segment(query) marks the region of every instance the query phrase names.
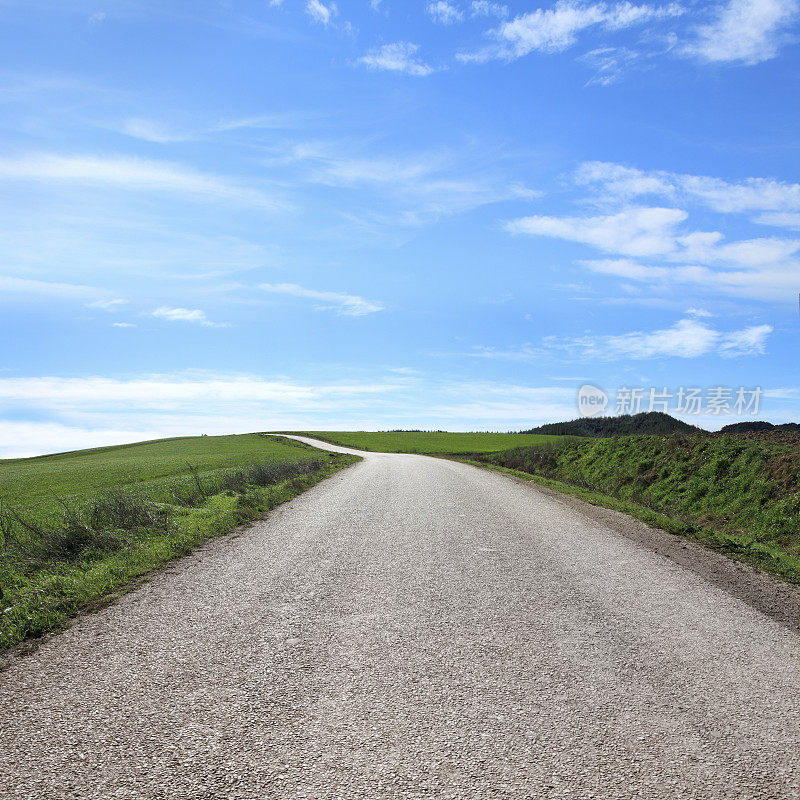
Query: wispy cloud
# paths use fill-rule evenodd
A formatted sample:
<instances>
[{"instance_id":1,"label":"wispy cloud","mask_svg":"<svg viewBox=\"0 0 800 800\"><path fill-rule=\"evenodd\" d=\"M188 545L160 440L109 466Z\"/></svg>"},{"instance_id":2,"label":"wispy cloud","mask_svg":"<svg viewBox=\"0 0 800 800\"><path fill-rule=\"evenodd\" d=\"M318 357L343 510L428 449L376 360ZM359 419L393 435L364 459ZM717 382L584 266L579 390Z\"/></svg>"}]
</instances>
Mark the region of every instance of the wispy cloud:
<instances>
[{"instance_id":1,"label":"wispy cloud","mask_svg":"<svg viewBox=\"0 0 800 800\"><path fill-rule=\"evenodd\" d=\"M409 42L400 41L372 49L358 61L371 69L399 72L418 77L424 77L434 72L434 68L418 59L416 55L419 49L419 45Z\"/></svg>"},{"instance_id":2,"label":"wispy cloud","mask_svg":"<svg viewBox=\"0 0 800 800\"><path fill-rule=\"evenodd\" d=\"M113 311L126 304L126 300L119 298L114 298L105 300L107 299L96 300L87 304L88 307L100 309L106 311Z\"/></svg>"},{"instance_id":3,"label":"wispy cloud","mask_svg":"<svg viewBox=\"0 0 800 800\"><path fill-rule=\"evenodd\" d=\"M342 315L351 316L362 316L383 310L384 306L380 303L367 300L359 296L342 293L309 289L290 283L272 284L267 283L259 285L262 290L273 293L289 295L306 299L310 299L322 302L317 308L323 310L333 310Z\"/></svg>"},{"instance_id":4,"label":"wispy cloud","mask_svg":"<svg viewBox=\"0 0 800 800\"><path fill-rule=\"evenodd\" d=\"M222 200L269 208L279 207L279 203L261 191L240 185L230 179L197 171L175 163L125 157L69 156L50 154L0 159L0 180L19 180L52 183L71 183L92 186L112 186L120 189L144 191L173 192L198 199L218 201Z\"/></svg>"},{"instance_id":5,"label":"wispy cloud","mask_svg":"<svg viewBox=\"0 0 800 800\"><path fill-rule=\"evenodd\" d=\"M122 125L121 132L128 136L145 141L163 144L188 141L195 137L188 134L177 133L170 130L162 124L152 120L141 118L128 118Z\"/></svg>"},{"instance_id":6,"label":"wispy cloud","mask_svg":"<svg viewBox=\"0 0 800 800\"><path fill-rule=\"evenodd\" d=\"M473 0L470 5L470 15L473 17L493 17L504 18L508 16L508 6L487 0Z\"/></svg>"},{"instance_id":7,"label":"wispy cloud","mask_svg":"<svg viewBox=\"0 0 800 800\"><path fill-rule=\"evenodd\" d=\"M544 341L545 348L566 352L575 357L582 359L625 360L629 359L640 360L662 358L696 358L713 353L726 358L764 354L767 339L773 329L770 325L760 325L727 332L714 329L695 318L688 318L679 321L670 327L653 331L640 331L608 336L588 336L572 338L547 337Z\"/></svg>"},{"instance_id":8,"label":"wispy cloud","mask_svg":"<svg viewBox=\"0 0 800 800\"><path fill-rule=\"evenodd\" d=\"M593 28L600 28L611 31L629 28L659 19L677 17L684 13L684 8L676 3L661 6L635 5L629 2L584 4L566 0L559 0L553 8L545 9L540 8L517 16L488 32L494 43L476 51L458 53L457 58L466 62L483 62L495 59L512 60L523 57L535 51L546 53L560 52L576 44L581 33Z\"/></svg>"},{"instance_id":9,"label":"wispy cloud","mask_svg":"<svg viewBox=\"0 0 800 800\"><path fill-rule=\"evenodd\" d=\"M10 276L0 276L0 292L12 294L31 295L38 295L55 298L78 300L94 301L91 305L98 305L117 302L122 302L111 299L107 290L97 287L75 284L28 279Z\"/></svg>"},{"instance_id":10,"label":"wispy cloud","mask_svg":"<svg viewBox=\"0 0 800 800\"><path fill-rule=\"evenodd\" d=\"M688 218L688 213L679 209L633 207L611 215L584 217L572 217L534 216L517 219L506 223L506 228L510 233L557 238L588 244L604 251L637 256L662 255L676 250L677 226Z\"/></svg>"},{"instance_id":11,"label":"wispy cloud","mask_svg":"<svg viewBox=\"0 0 800 800\"><path fill-rule=\"evenodd\" d=\"M666 289L684 286L695 286L714 294L719 293L754 299L785 302L796 299L800 269L796 263L756 270L730 269L715 270L702 265L681 265L669 266L644 264L624 259L608 259L604 260L590 260L579 262L586 268L593 272Z\"/></svg>"},{"instance_id":12,"label":"wispy cloud","mask_svg":"<svg viewBox=\"0 0 800 800\"><path fill-rule=\"evenodd\" d=\"M338 13L338 9L336 3L332 2L328 3L327 5L319 0L309 0L306 4L306 11L311 18L316 22L326 26L330 25Z\"/></svg>"},{"instance_id":13,"label":"wispy cloud","mask_svg":"<svg viewBox=\"0 0 800 800\"><path fill-rule=\"evenodd\" d=\"M116 130L130 137L159 144L168 144L202 140L218 134L250 129L259 130L283 130L296 127L299 123L300 117L288 114L266 114L250 117L224 119L212 124L181 128L148 118L132 117L125 120Z\"/></svg>"},{"instance_id":14,"label":"wispy cloud","mask_svg":"<svg viewBox=\"0 0 800 800\"><path fill-rule=\"evenodd\" d=\"M486 151L464 151L455 153L447 150L406 154L376 156L353 153L347 148L335 143L312 142L295 146L284 158L285 163L306 165L308 181L328 186L345 186L370 190L381 197L381 204L370 203L365 215L376 223L413 226L503 200L529 200L540 196L539 192L514 182L503 180L502 157L490 162Z\"/></svg>"},{"instance_id":15,"label":"wispy cloud","mask_svg":"<svg viewBox=\"0 0 800 800\"><path fill-rule=\"evenodd\" d=\"M439 24L448 25L464 20L464 12L458 7L452 3L445 0L436 0L436 2L429 2L427 6L427 11L430 17Z\"/></svg>"},{"instance_id":16,"label":"wispy cloud","mask_svg":"<svg viewBox=\"0 0 800 800\"><path fill-rule=\"evenodd\" d=\"M710 23L697 27L695 39L682 48L683 53L707 62L736 62L752 65L774 58L787 40L786 28L797 19L798 7L796 0L732 0L715 11L715 17Z\"/></svg>"},{"instance_id":17,"label":"wispy cloud","mask_svg":"<svg viewBox=\"0 0 800 800\"><path fill-rule=\"evenodd\" d=\"M197 324L208 327L225 327L226 323L218 323L210 321L203 310L199 309L190 309L178 307L174 307L162 306L151 312L151 316L173 322L183 322Z\"/></svg>"},{"instance_id":18,"label":"wispy cloud","mask_svg":"<svg viewBox=\"0 0 800 800\"><path fill-rule=\"evenodd\" d=\"M596 71L594 76L588 80L587 85L593 84L607 86L617 82L636 63L642 59L642 53L626 47L605 47L591 50L579 59Z\"/></svg>"},{"instance_id":19,"label":"wispy cloud","mask_svg":"<svg viewBox=\"0 0 800 800\"><path fill-rule=\"evenodd\" d=\"M582 163L576 172L576 180L579 185L586 185L596 190L602 202L626 202L638 197L651 195L695 202L713 210L725 213L752 212L800 213L800 184L783 182L768 178L748 178L736 183L709 176L675 173L659 170L647 171L616 163L591 161ZM780 218L774 217L772 222L779 222Z\"/></svg>"},{"instance_id":20,"label":"wispy cloud","mask_svg":"<svg viewBox=\"0 0 800 800\"><path fill-rule=\"evenodd\" d=\"M800 230L800 212L767 212L757 216L754 221L760 224L778 227L782 227L793 230Z\"/></svg>"},{"instance_id":21,"label":"wispy cloud","mask_svg":"<svg viewBox=\"0 0 800 800\"><path fill-rule=\"evenodd\" d=\"M615 335L588 335L576 337L546 336L538 343L524 343L518 346L501 348L488 346L478 346L469 351L455 355L488 360L516 362L539 362L567 357L579 361L618 361L666 358L696 358L713 355L729 358L764 354L767 340L773 329L770 325L757 325L731 331L716 330L699 319L707 314L695 312L667 328L651 331L638 331Z\"/></svg>"},{"instance_id":22,"label":"wispy cloud","mask_svg":"<svg viewBox=\"0 0 800 800\"><path fill-rule=\"evenodd\" d=\"M109 404L127 403L143 408L161 408L179 410L198 400L243 402L272 401L289 404L313 403L333 397L352 397L358 395L375 395L397 391L403 384L400 378L384 381L349 382L306 384L289 380L276 380L257 375L239 374L199 373L147 375L126 379L101 376L87 377L64 377L54 376L11 378L0 378L0 400L11 402L35 402L52 408L90 406L103 406Z\"/></svg>"}]
</instances>

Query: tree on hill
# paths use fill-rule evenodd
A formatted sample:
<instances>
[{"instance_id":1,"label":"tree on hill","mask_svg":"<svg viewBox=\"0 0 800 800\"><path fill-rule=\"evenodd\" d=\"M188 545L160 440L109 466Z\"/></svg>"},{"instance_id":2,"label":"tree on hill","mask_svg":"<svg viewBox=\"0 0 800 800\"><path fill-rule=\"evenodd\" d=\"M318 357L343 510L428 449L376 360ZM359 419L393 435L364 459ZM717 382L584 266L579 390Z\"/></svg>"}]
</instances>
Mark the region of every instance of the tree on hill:
<instances>
[{"instance_id":1,"label":"tree on hill","mask_svg":"<svg viewBox=\"0 0 800 800\"><path fill-rule=\"evenodd\" d=\"M523 432L533 434L566 435L597 437L607 437L627 435L669 435L674 433L695 434L707 432L700 428L689 424L662 412L645 412L633 415L608 416L576 419L568 422L546 424Z\"/></svg>"},{"instance_id":2,"label":"tree on hill","mask_svg":"<svg viewBox=\"0 0 800 800\"><path fill-rule=\"evenodd\" d=\"M723 426L719 431L720 434L741 433L768 430L772 430L775 426L771 423L763 421L744 421Z\"/></svg>"},{"instance_id":3,"label":"tree on hill","mask_svg":"<svg viewBox=\"0 0 800 800\"><path fill-rule=\"evenodd\" d=\"M789 422L776 425L765 421L742 421L744 422L733 423L722 427L719 431L720 434L727 434L757 432L769 430L786 430L793 431L800 430L800 423L795 423Z\"/></svg>"}]
</instances>

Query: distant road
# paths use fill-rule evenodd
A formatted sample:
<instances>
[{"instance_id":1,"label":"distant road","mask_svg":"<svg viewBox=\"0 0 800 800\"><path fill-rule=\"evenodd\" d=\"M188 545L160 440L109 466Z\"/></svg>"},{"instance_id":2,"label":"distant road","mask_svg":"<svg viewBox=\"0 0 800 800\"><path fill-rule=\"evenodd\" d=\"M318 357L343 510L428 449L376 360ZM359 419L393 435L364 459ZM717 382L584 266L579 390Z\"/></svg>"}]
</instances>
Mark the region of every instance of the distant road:
<instances>
[{"instance_id":1,"label":"distant road","mask_svg":"<svg viewBox=\"0 0 800 800\"><path fill-rule=\"evenodd\" d=\"M87 616L0 674L0 797L196 800L442 798L556 798L741 800L800 798L800 637L713 584L628 538L597 514L499 474L425 456L364 453L364 461L323 482L241 533L211 542L106 609Z\"/></svg>"}]
</instances>

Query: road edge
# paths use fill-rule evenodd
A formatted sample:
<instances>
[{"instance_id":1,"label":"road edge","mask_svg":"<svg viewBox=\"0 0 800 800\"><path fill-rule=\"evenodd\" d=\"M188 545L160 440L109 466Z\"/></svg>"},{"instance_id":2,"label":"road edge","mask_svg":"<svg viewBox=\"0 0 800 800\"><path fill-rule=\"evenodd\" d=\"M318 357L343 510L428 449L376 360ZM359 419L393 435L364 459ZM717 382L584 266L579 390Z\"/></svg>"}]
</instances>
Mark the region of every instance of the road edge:
<instances>
[{"instance_id":1,"label":"road edge","mask_svg":"<svg viewBox=\"0 0 800 800\"><path fill-rule=\"evenodd\" d=\"M202 536L187 550L172 555L146 571L131 576L105 593L91 598L77 607L64 619L40 634L27 637L0 649L0 673L8 669L13 661L36 651L41 644L64 631L85 615L98 612L111 605L169 569L173 569L183 559L191 556L203 547L217 540L239 535L255 524L268 519L272 512L337 474L357 464L361 459L357 457L352 460L339 463L329 463L317 472L309 474L304 485L290 485L290 480L280 485L284 492L280 499L264 511L232 527Z\"/></svg>"},{"instance_id":2,"label":"road edge","mask_svg":"<svg viewBox=\"0 0 800 800\"><path fill-rule=\"evenodd\" d=\"M659 526L655 519L644 520L626 510L620 510L621 501L592 492L591 500L583 496L577 487L510 469L463 459L450 457L446 459L485 470L500 473L512 480L528 486L598 522L615 534L634 542L690 571L796 633L800 633L800 589L794 584L745 561L713 548L694 538ZM642 508L652 517L663 516Z\"/></svg>"}]
</instances>

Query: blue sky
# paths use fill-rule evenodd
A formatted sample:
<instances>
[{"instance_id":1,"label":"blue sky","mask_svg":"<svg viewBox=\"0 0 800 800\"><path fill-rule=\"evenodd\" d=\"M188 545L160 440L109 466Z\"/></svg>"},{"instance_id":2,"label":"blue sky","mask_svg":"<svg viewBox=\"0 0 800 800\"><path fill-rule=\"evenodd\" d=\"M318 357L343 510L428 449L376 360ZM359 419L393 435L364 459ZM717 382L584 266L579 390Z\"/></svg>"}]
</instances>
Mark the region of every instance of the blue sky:
<instances>
[{"instance_id":1,"label":"blue sky","mask_svg":"<svg viewBox=\"0 0 800 800\"><path fill-rule=\"evenodd\" d=\"M339 0L179 1L0 0L0 291L4 348L0 370L0 456L16 456L170 435L290 428L425 428L509 430L576 416L576 390L587 381L614 395L618 388L763 387L759 419L800 420L798 292L800 288L800 50L797 0L650 3ZM692 420L712 429L738 418L733 408Z\"/></svg>"}]
</instances>

